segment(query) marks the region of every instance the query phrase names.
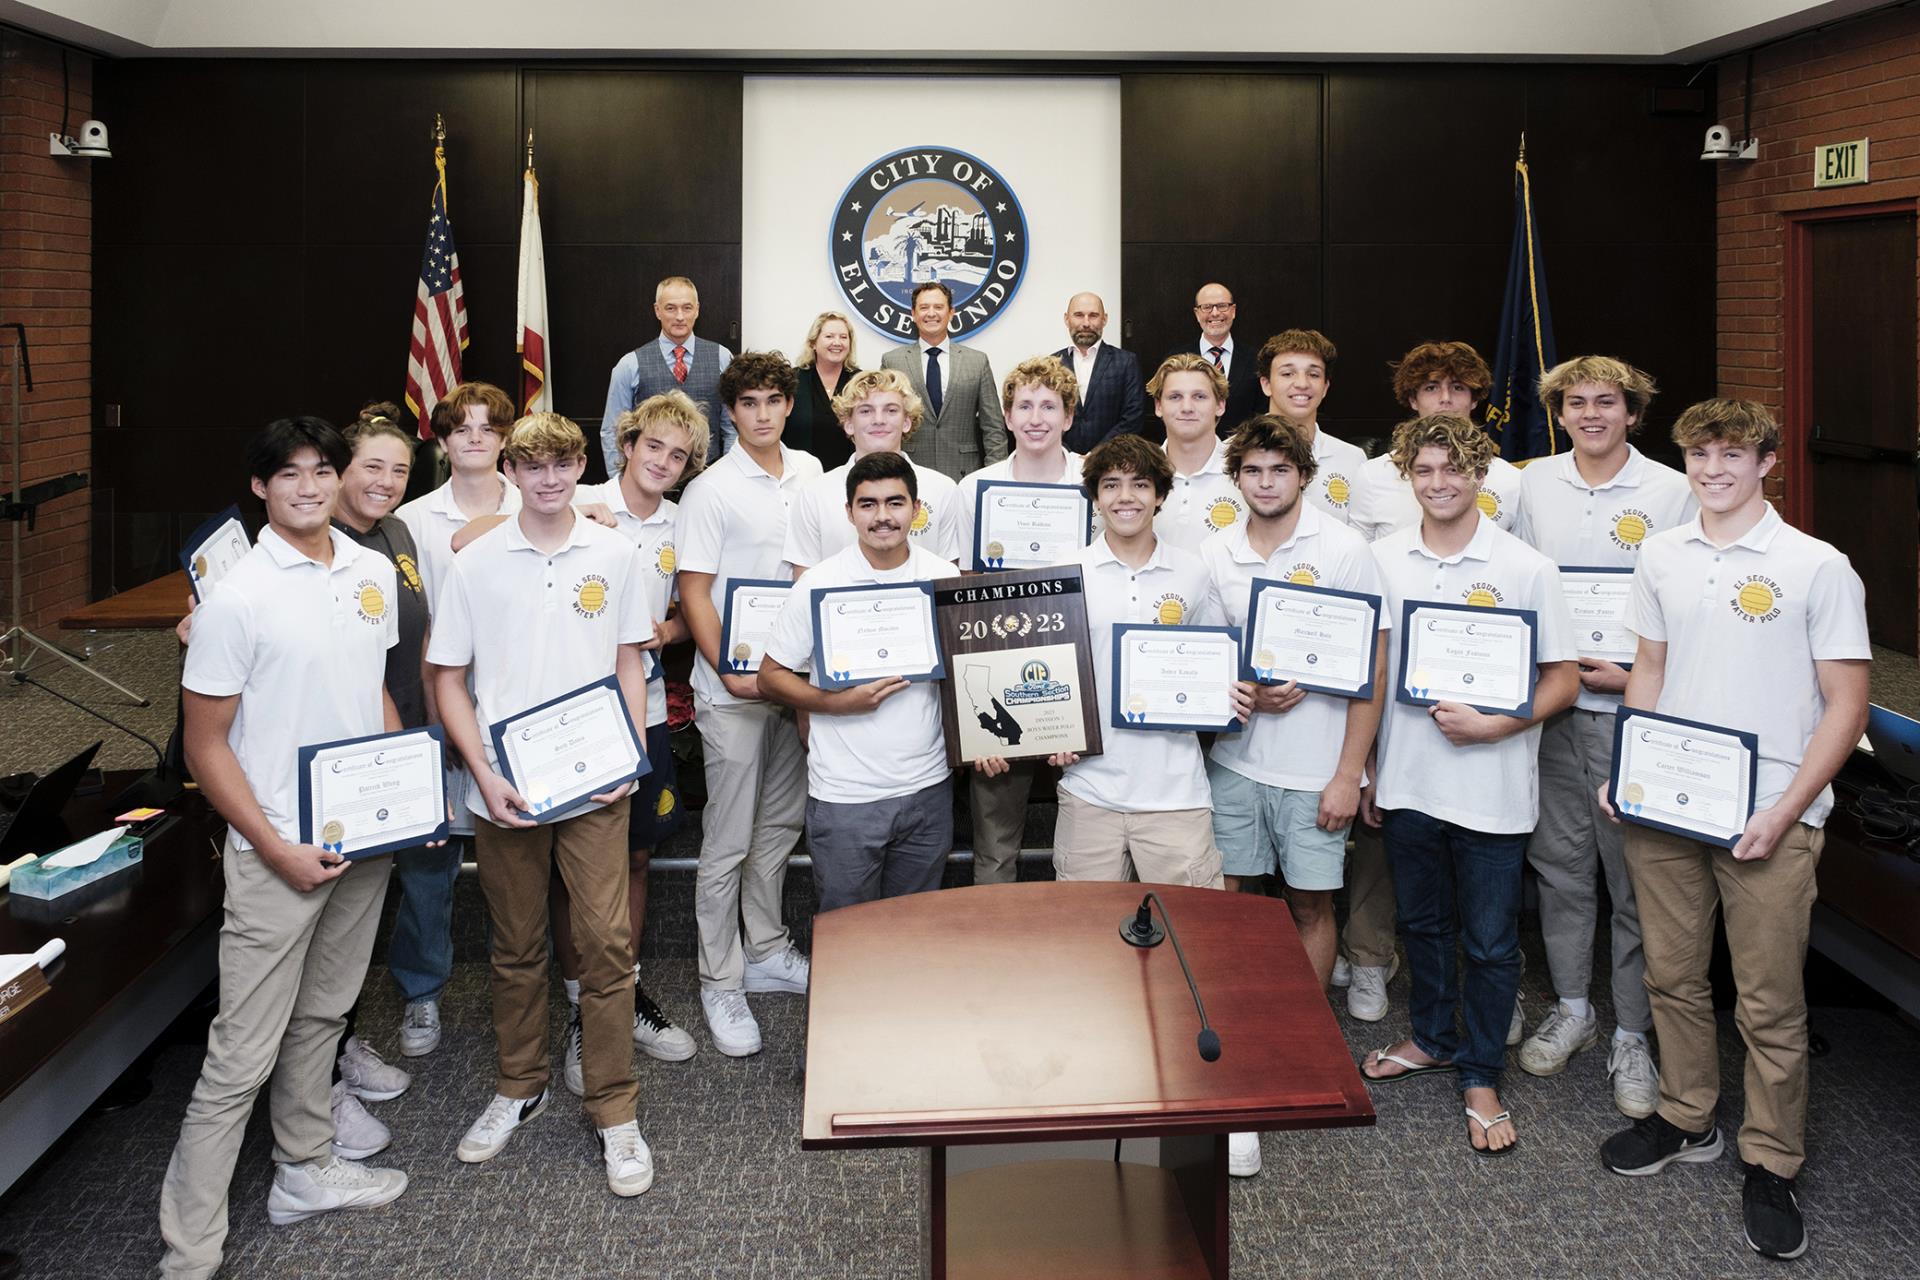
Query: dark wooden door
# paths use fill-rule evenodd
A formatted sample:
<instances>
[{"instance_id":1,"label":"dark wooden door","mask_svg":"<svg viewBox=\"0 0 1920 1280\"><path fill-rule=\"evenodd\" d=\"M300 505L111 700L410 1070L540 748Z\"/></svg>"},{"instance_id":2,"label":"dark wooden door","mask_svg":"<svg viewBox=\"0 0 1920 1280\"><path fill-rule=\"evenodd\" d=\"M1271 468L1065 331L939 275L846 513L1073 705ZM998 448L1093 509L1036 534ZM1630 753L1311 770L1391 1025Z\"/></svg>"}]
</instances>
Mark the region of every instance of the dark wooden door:
<instances>
[{"instance_id":1,"label":"dark wooden door","mask_svg":"<svg viewBox=\"0 0 1920 1280\"><path fill-rule=\"evenodd\" d=\"M1874 642L1912 655L1920 622L1917 582L1920 577L1920 491L1916 460L1916 256L1913 214L1821 221L1810 225L1809 367L1811 416L1806 428L1813 533L1846 552L1865 583L1870 632Z\"/></svg>"}]
</instances>

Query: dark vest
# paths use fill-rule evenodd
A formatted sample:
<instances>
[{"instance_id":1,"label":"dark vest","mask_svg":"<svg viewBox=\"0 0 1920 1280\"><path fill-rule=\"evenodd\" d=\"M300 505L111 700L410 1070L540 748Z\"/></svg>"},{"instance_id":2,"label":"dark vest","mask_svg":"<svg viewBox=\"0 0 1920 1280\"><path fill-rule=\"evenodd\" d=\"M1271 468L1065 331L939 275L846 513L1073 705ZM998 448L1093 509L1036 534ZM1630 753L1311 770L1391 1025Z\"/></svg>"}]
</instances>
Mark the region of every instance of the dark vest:
<instances>
[{"instance_id":1,"label":"dark vest","mask_svg":"<svg viewBox=\"0 0 1920 1280\"><path fill-rule=\"evenodd\" d=\"M718 381L722 369L716 344L705 340L697 340L689 353L689 371L684 385L674 378L670 362L655 339L634 350L637 372L631 409L647 398L673 390L681 390L694 400L713 428L716 446L719 440Z\"/></svg>"}]
</instances>

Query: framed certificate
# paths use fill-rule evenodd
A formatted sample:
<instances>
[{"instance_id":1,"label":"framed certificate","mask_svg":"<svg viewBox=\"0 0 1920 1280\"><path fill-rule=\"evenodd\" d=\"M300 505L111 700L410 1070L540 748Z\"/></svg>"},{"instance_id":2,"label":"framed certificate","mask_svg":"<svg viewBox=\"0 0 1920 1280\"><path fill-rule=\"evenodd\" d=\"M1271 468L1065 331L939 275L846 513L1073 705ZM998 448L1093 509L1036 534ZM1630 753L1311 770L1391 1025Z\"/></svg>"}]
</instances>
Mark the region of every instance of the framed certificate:
<instances>
[{"instance_id":1,"label":"framed certificate","mask_svg":"<svg viewBox=\"0 0 1920 1280\"><path fill-rule=\"evenodd\" d=\"M181 564L187 571L196 601L203 601L208 591L223 578L252 547L244 528L237 506L231 505L198 527L188 538L180 555Z\"/></svg>"},{"instance_id":2,"label":"framed certificate","mask_svg":"<svg viewBox=\"0 0 1920 1280\"><path fill-rule=\"evenodd\" d=\"M630 717L616 677L610 676L489 726L499 771L532 806L523 815L544 823L563 816L599 795L650 772L642 740Z\"/></svg>"},{"instance_id":3,"label":"framed certificate","mask_svg":"<svg viewBox=\"0 0 1920 1280\"><path fill-rule=\"evenodd\" d=\"M1091 534L1091 506L1084 490L1077 485L997 481L981 481L976 491L972 563L982 571L1047 568L1073 561L1087 545Z\"/></svg>"},{"instance_id":4,"label":"framed certificate","mask_svg":"<svg viewBox=\"0 0 1920 1280\"><path fill-rule=\"evenodd\" d=\"M1738 843L1754 810L1759 745L1754 733L1623 707L1616 716L1610 788L1613 806L1621 819L1730 849Z\"/></svg>"},{"instance_id":5,"label":"framed certificate","mask_svg":"<svg viewBox=\"0 0 1920 1280\"><path fill-rule=\"evenodd\" d=\"M793 587L791 580L731 579L727 585L721 640L722 671L731 674L749 674L758 670L768 639Z\"/></svg>"},{"instance_id":6,"label":"framed certificate","mask_svg":"<svg viewBox=\"0 0 1920 1280\"><path fill-rule=\"evenodd\" d=\"M1537 676L1537 613L1530 611L1410 600L1403 603L1397 701L1429 707L1443 701L1462 703L1484 712L1531 718Z\"/></svg>"},{"instance_id":7,"label":"framed certificate","mask_svg":"<svg viewBox=\"0 0 1920 1280\"><path fill-rule=\"evenodd\" d=\"M958 767L989 756L1021 761L1069 751L1085 756L1100 754L1102 741L1081 568L1075 565L1045 570L986 574L946 580L935 586L936 623L949 674L941 684L943 723L949 763Z\"/></svg>"},{"instance_id":8,"label":"framed certificate","mask_svg":"<svg viewBox=\"0 0 1920 1280\"><path fill-rule=\"evenodd\" d=\"M352 861L446 839L449 827L443 729L431 726L301 747L297 754L299 831L301 842L317 845Z\"/></svg>"},{"instance_id":9,"label":"framed certificate","mask_svg":"<svg viewBox=\"0 0 1920 1280\"><path fill-rule=\"evenodd\" d=\"M1233 710L1229 691L1240 675L1241 634L1238 628L1123 623L1113 629L1110 723L1115 729L1236 732L1242 727Z\"/></svg>"},{"instance_id":10,"label":"framed certificate","mask_svg":"<svg viewBox=\"0 0 1920 1280\"><path fill-rule=\"evenodd\" d=\"M814 627L813 670L822 689L836 690L894 675L916 682L944 679L946 671L934 621L934 586L930 581L909 583L814 589L811 593Z\"/></svg>"},{"instance_id":11,"label":"framed certificate","mask_svg":"<svg viewBox=\"0 0 1920 1280\"><path fill-rule=\"evenodd\" d=\"M1577 654L1583 657L1602 659L1630 669L1637 650L1637 636L1626 627L1626 619L1633 567L1568 567L1560 568L1562 589L1574 626Z\"/></svg>"},{"instance_id":12,"label":"framed certificate","mask_svg":"<svg viewBox=\"0 0 1920 1280\"><path fill-rule=\"evenodd\" d=\"M1356 699L1373 697L1381 600L1379 596L1259 578L1252 581L1242 653L1240 678L1262 684L1281 684L1293 680L1302 689Z\"/></svg>"}]
</instances>

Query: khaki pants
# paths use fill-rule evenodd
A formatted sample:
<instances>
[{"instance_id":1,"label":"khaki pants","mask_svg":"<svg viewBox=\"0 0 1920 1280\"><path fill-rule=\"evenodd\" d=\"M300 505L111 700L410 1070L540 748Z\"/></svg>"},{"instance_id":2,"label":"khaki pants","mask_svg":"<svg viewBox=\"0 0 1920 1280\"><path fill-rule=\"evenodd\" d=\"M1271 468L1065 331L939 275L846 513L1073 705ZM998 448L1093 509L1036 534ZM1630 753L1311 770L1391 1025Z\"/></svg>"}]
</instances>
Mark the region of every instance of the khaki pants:
<instances>
[{"instance_id":1,"label":"khaki pants","mask_svg":"<svg viewBox=\"0 0 1920 1280\"><path fill-rule=\"evenodd\" d=\"M991 778L970 770L969 799L972 822L973 884L1015 883L1018 879L1018 858L1023 838L1031 790L1039 764L1033 760L1013 764L1007 773Z\"/></svg>"},{"instance_id":2,"label":"khaki pants","mask_svg":"<svg viewBox=\"0 0 1920 1280\"><path fill-rule=\"evenodd\" d=\"M1054 841L1053 861L1057 880L1125 881L1137 877L1140 882L1216 888L1224 887L1221 856L1213 841L1210 809L1125 813L1093 805L1061 789Z\"/></svg>"},{"instance_id":3,"label":"khaki pants","mask_svg":"<svg viewBox=\"0 0 1920 1280\"><path fill-rule=\"evenodd\" d=\"M1346 875L1348 895L1348 918L1341 936L1340 950L1350 964L1386 968L1392 963L1396 944L1396 907L1393 880L1380 831L1357 820L1352 826L1353 843Z\"/></svg>"},{"instance_id":4,"label":"khaki pants","mask_svg":"<svg viewBox=\"0 0 1920 1280\"><path fill-rule=\"evenodd\" d=\"M207 1053L160 1191L160 1230L167 1247L161 1272L171 1275L209 1275L219 1266L228 1226L228 1189L256 1094L271 1080L269 1103L276 1163L298 1163L327 1157L335 1133L330 1108L330 1071L346 1013L360 996L393 860L389 857L367 858L309 894L294 890L252 851L236 850L230 832L223 856L226 907L219 942L219 1011L209 1030Z\"/></svg>"},{"instance_id":5,"label":"khaki pants","mask_svg":"<svg viewBox=\"0 0 1920 1280\"><path fill-rule=\"evenodd\" d=\"M746 959L764 960L789 945L789 933L782 921L782 898L788 857L800 837L806 801L806 763L791 711L765 701L718 704L697 696L696 722L702 737L708 795L696 881L696 904L702 989L742 989Z\"/></svg>"},{"instance_id":6,"label":"khaki pants","mask_svg":"<svg viewBox=\"0 0 1920 1280\"><path fill-rule=\"evenodd\" d=\"M483 819L476 822L475 857L492 929L490 964L497 1061L496 1093L516 1100L535 1097L550 1084L548 938L548 887L557 868L570 898L573 942L580 959L582 1062L586 1110L597 1128L611 1127L636 1119L637 1085L632 1067L634 980L627 903L629 864L627 849L629 807L624 801L538 827L505 828Z\"/></svg>"},{"instance_id":7,"label":"khaki pants","mask_svg":"<svg viewBox=\"0 0 1920 1280\"><path fill-rule=\"evenodd\" d=\"M1796 1177L1805 1157L1804 1134L1808 1094L1808 1038L1803 972L1823 832L1797 823L1764 861L1736 862L1725 849L1637 826L1625 829L1625 852L1639 907L1653 1025L1660 1046L1660 1114L1677 1127L1697 1133L1713 1123L1720 1090L1716 1023L1708 974L1716 906L1723 911L1737 990L1736 1023L1747 1051L1744 1081L1745 1118L1737 1139L1741 1158L1787 1178Z\"/></svg>"}]
</instances>

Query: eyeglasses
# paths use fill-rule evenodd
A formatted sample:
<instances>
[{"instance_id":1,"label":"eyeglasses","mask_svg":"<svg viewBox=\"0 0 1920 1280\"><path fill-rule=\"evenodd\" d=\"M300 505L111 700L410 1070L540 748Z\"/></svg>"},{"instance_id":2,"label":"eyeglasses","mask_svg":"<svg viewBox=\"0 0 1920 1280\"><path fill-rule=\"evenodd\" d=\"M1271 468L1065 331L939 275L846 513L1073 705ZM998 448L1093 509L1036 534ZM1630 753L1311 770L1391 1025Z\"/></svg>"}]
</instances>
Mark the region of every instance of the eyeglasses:
<instances>
[{"instance_id":1,"label":"eyeglasses","mask_svg":"<svg viewBox=\"0 0 1920 1280\"><path fill-rule=\"evenodd\" d=\"M1196 304L1194 309L1197 314L1212 314L1225 313L1234 310L1236 304L1231 302L1224 303Z\"/></svg>"}]
</instances>

